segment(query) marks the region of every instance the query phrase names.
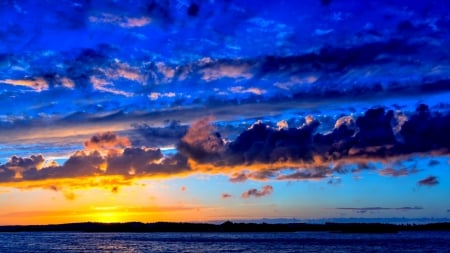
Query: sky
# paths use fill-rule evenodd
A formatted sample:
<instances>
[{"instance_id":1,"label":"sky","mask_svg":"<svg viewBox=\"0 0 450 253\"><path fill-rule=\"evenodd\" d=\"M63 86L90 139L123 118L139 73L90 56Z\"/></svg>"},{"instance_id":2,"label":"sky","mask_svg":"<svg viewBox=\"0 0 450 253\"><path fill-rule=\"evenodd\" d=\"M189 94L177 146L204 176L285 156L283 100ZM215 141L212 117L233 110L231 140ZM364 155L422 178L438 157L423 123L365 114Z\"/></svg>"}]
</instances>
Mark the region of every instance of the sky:
<instances>
[{"instance_id":1,"label":"sky","mask_svg":"<svg viewBox=\"0 0 450 253\"><path fill-rule=\"evenodd\" d=\"M450 49L450 22L448 1L358 1L330 0L280 1L192 0L102 1L74 0L52 1L0 1L0 224L49 224L92 221L98 222L157 221L205 222L230 220L313 221L340 219L391 221L395 219L437 221L450 219L450 205L447 199L450 192Z\"/></svg>"}]
</instances>

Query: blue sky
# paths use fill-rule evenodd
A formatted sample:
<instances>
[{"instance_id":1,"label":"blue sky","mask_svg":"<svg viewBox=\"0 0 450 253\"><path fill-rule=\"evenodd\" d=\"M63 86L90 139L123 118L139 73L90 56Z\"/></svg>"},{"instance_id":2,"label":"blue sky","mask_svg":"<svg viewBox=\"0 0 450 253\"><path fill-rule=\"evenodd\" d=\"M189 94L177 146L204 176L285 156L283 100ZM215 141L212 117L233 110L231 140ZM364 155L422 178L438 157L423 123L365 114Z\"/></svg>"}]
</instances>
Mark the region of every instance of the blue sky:
<instances>
[{"instance_id":1,"label":"blue sky","mask_svg":"<svg viewBox=\"0 0 450 253\"><path fill-rule=\"evenodd\" d=\"M314 219L337 218L387 218L396 217L449 219L450 207L444 200L450 189L449 175L450 119L448 99L450 95L450 51L445 48L449 41L450 18L446 14L447 2L415 3L408 1L282 1L162 0L135 1L8 1L0 4L0 15L3 25L0 29L0 203L9 203L0 213L0 222L5 223L13 214L27 212L35 219L14 221L19 224L50 222L37 215L55 212L63 213L69 209L116 210L133 210L140 215L116 216L114 220L201 220L283 218ZM110 201L97 207L94 198L88 197L90 192L101 192ZM175 210L176 215L143 217L156 210ZM22 199L36 195L46 203L43 207ZM75 221L85 218L68 215L53 222ZM109 214L96 220L108 221Z\"/></svg>"}]
</instances>

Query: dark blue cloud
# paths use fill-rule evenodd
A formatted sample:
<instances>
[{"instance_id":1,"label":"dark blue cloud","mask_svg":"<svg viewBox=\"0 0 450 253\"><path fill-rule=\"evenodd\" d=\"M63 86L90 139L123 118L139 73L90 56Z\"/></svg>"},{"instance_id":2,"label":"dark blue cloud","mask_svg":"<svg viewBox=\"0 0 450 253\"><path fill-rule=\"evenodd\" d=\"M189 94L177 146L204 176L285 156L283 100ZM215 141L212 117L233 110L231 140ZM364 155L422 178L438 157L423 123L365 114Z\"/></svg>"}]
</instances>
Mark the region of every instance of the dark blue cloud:
<instances>
[{"instance_id":1,"label":"dark blue cloud","mask_svg":"<svg viewBox=\"0 0 450 253\"><path fill-rule=\"evenodd\" d=\"M141 138L136 138L135 142L149 146L163 146L172 145L178 142L186 133L189 126L183 125L176 121L169 121L166 126L158 127L154 127L147 124L137 124L134 126L139 134ZM144 142L142 139L143 136Z\"/></svg>"},{"instance_id":2,"label":"dark blue cloud","mask_svg":"<svg viewBox=\"0 0 450 253\"><path fill-rule=\"evenodd\" d=\"M428 163L428 166L432 167L430 166L436 166L440 164L441 163L437 160L432 160L434 159L430 160Z\"/></svg>"},{"instance_id":3,"label":"dark blue cloud","mask_svg":"<svg viewBox=\"0 0 450 253\"><path fill-rule=\"evenodd\" d=\"M418 181L418 185L423 186L434 186L438 184L439 184L438 178L435 176L429 176L423 179Z\"/></svg>"},{"instance_id":4,"label":"dark blue cloud","mask_svg":"<svg viewBox=\"0 0 450 253\"><path fill-rule=\"evenodd\" d=\"M131 147L132 143L125 137L121 137L111 132L107 132L95 135L84 143L86 151L77 151L62 165L43 166L45 160L42 155L25 158L15 156L0 167L1 182L104 175L121 175L127 177L159 175L172 175L204 170L188 163L188 158L199 164L215 167L219 173L221 167L236 166L242 168L249 166L249 171L243 170L232 175L230 182L240 182L248 179L257 180L313 180L322 179L337 174L377 169L371 163L386 159L403 160L414 154L446 155L449 148L446 133L450 119L450 115L430 111L426 105L419 105L416 111L408 116L406 121L395 119L393 112L381 108L371 109L357 118L339 118L332 132L318 133L320 122L309 115L300 127L295 128L282 125L278 129L258 121L233 140L225 141L210 122L210 117L196 122L188 129L173 122L165 128L153 128L143 124L139 129L147 139L166 135L174 140L181 135L177 147L179 153L164 156L160 149L144 147ZM380 169L378 174L397 177L409 175L418 172L415 166L406 167L399 163L399 168L393 167ZM434 175L418 181L419 185L431 186L440 183ZM263 165L257 170L251 170L251 165ZM394 129L399 129L395 136Z\"/></svg>"},{"instance_id":5,"label":"dark blue cloud","mask_svg":"<svg viewBox=\"0 0 450 253\"><path fill-rule=\"evenodd\" d=\"M426 105L419 105L415 113L411 114L406 122L395 120L393 111L381 108L369 109L364 114L356 119L356 124L353 128L346 124L337 124L333 131L325 134L316 132L320 122L311 117L307 118L305 123L297 128L288 128L276 129L260 122L256 123L242 133L234 140L225 145L217 139L217 143L221 147L214 150L214 157L209 156L207 162L218 164L241 165L257 163L300 162L307 164L315 164L318 156L324 162L332 162L363 159L367 161L381 159L392 158L427 152L438 154L446 154L449 149L449 143L447 131L450 126L450 114L442 114L438 112L431 112ZM182 150L187 150L191 147L205 155L210 151L203 146L193 146L182 140ZM202 136L198 134L199 142L210 142L221 135L209 132ZM384 171L384 175L399 175L415 171L414 167L412 170L402 170ZM202 158L188 153L183 153L200 162L204 162ZM393 135L396 126L401 127L397 136ZM301 172L293 175L311 176L309 172L305 175ZM195 125L188 131L194 131ZM202 129L213 129L202 126Z\"/></svg>"}]
</instances>

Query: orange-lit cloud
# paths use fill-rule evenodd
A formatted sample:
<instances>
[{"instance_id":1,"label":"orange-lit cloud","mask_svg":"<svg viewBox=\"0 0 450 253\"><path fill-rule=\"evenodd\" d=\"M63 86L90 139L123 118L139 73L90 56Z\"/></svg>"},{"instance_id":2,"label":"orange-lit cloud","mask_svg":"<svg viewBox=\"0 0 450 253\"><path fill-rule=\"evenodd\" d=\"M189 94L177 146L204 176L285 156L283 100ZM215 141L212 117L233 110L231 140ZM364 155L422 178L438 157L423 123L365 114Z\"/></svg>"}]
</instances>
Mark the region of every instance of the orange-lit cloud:
<instances>
[{"instance_id":1,"label":"orange-lit cloud","mask_svg":"<svg viewBox=\"0 0 450 253\"><path fill-rule=\"evenodd\" d=\"M246 65L229 65L221 63L212 62L206 64L207 66L200 71L203 76L202 79L205 81L212 81L217 80L223 78L248 79L254 77L250 70L250 66Z\"/></svg>"},{"instance_id":2,"label":"orange-lit cloud","mask_svg":"<svg viewBox=\"0 0 450 253\"><path fill-rule=\"evenodd\" d=\"M89 17L89 21L93 23L103 23L114 24L119 26L123 28L131 28L142 27L147 25L151 23L151 19L148 17L129 17L116 15L108 13L103 13L97 16L91 16Z\"/></svg>"},{"instance_id":3,"label":"orange-lit cloud","mask_svg":"<svg viewBox=\"0 0 450 253\"><path fill-rule=\"evenodd\" d=\"M117 185L129 184L132 178L159 177L166 177L172 175L182 175L190 170L186 158L178 155L168 156L164 157L159 149L153 149L144 147L138 148L133 148L128 138L119 136L111 132L106 132L97 134L84 143L86 150L80 150L73 153L64 164L60 165L47 162L48 166L44 167L45 159L42 155L25 158L13 156L10 161L0 166L0 182L6 185L12 185L19 188L29 188L42 187L56 190L63 189L65 184L70 187L96 186L100 186L106 181L110 185ZM69 199L73 197L67 195Z\"/></svg>"},{"instance_id":4,"label":"orange-lit cloud","mask_svg":"<svg viewBox=\"0 0 450 253\"><path fill-rule=\"evenodd\" d=\"M364 170L378 170L378 174L386 176L400 176L418 172L415 168L402 165L403 161L421 152L411 152L409 145L396 142L392 125L393 114L380 109L371 109L365 115L358 118L339 118L333 131L325 134L315 133L320 123L312 117L306 117L304 123L299 128L272 127L260 122L254 124L238 136L235 140L226 142L211 123L212 118L203 118L193 123L177 145L177 153L166 155L159 149L144 147L133 147L129 139L110 132L97 134L84 142L86 150L78 150L71 155L63 165L48 163L43 156L32 156L28 158L14 157L8 162L0 166L0 181L4 184L14 184L19 185L23 182L31 182L30 186L39 185L39 181L85 178L99 179L117 176L126 184L137 178L157 178L178 177L195 174L214 175L219 174L229 176L231 182L283 180L321 180L345 173L358 173ZM407 122L403 123L400 133L405 140L414 144L413 151L424 149L409 139L414 137L410 132L416 131L415 124L438 124L448 119L441 116L425 121L413 115ZM435 148L444 143L437 135L435 139L430 140L437 144L429 145L430 139L419 140L432 148L425 154L448 156L448 150L441 148ZM436 182L432 178L423 181L422 186ZM176 132L184 133L185 127ZM119 179L118 186L122 184Z\"/></svg>"},{"instance_id":5,"label":"orange-lit cloud","mask_svg":"<svg viewBox=\"0 0 450 253\"><path fill-rule=\"evenodd\" d=\"M41 169L45 161L43 155L33 155L28 158L25 158L14 156L6 163L0 167L0 174L3 177L0 177L0 181L19 180L23 179L23 173L30 170L37 170Z\"/></svg>"},{"instance_id":6,"label":"orange-lit cloud","mask_svg":"<svg viewBox=\"0 0 450 253\"><path fill-rule=\"evenodd\" d=\"M121 148L121 149L132 146L131 145L131 143L128 138L124 137L121 137L111 132L105 132L98 134L91 137L90 140L86 141L84 145L87 150L97 150L99 151L116 149L117 148Z\"/></svg>"},{"instance_id":7,"label":"orange-lit cloud","mask_svg":"<svg viewBox=\"0 0 450 253\"><path fill-rule=\"evenodd\" d=\"M245 88L242 86L233 86L235 87L230 87L228 90L233 93L251 93L255 95L261 95L267 92L266 91L266 90L254 87Z\"/></svg>"},{"instance_id":8,"label":"orange-lit cloud","mask_svg":"<svg viewBox=\"0 0 450 253\"><path fill-rule=\"evenodd\" d=\"M385 176L394 176L392 177L406 176L417 172L417 169L408 170L407 168L393 169L395 168L385 168L380 170L379 169L379 174Z\"/></svg>"},{"instance_id":9,"label":"orange-lit cloud","mask_svg":"<svg viewBox=\"0 0 450 253\"><path fill-rule=\"evenodd\" d=\"M156 63L156 69L159 74L162 75L162 82L168 82L174 78L175 74L175 69L172 68L161 62L157 62L159 63Z\"/></svg>"},{"instance_id":10,"label":"orange-lit cloud","mask_svg":"<svg viewBox=\"0 0 450 253\"><path fill-rule=\"evenodd\" d=\"M48 90L49 86L46 80L42 78L36 78L32 79L6 79L0 80L0 83L2 83L17 86L24 86L32 89L36 91L37 92Z\"/></svg>"},{"instance_id":11,"label":"orange-lit cloud","mask_svg":"<svg viewBox=\"0 0 450 253\"><path fill-rule=\"evenodd\" d=\"M185 154L189 157L193 157L198 160L207 159L214 159L214 155L224 152L224 142L216 131L215 127L210 124L211 118L203 118L193 123L189 129L184 137L182 138L178 148L182 154Z\"/></svg>"},{"instance_id":12,"label":"orange-lit cloud","mask_svg":"<svg viewBox=\"0 0 450 253\"><path fill-rule=\"evenodd\" d=\"M104 74L107 79L118 80L116 79L122 78L140 83L141 83L145 82L145 78L140 72L139 68L133 67L132 67L126 63L123 63L117 60L109 67L105 69L101 68L97 69Z\"/></svg>"},{"instance_id":13,"label":"orange-lit cloud","mask_svg":"<svg viewBox=\"0 0 450 253\"><path fill-rule=\"evenodd\" d=\"M91 76L90 79L90 81L95 89L101 91L110 93L118 95L122 95L126 97L130 97L134 95L133 94L129 92L124 91L113 88L113 84L112 83L107 81L107 80L102 79L95 76Z\"/></svg>"},{"instance_id":14,"label":"orange-lit cloud","mask_svg":"<svg viewBox=\"0 0 450 253\"><path fill-rule=\"evenodd\" d=\"M148 97L152 100L158 100L160 98L166 98L175 97L176 95L175 93L171 92L163 93L155 92L151 92Z\"/></svg>"},{"instance_id":15,"label":"orange-lit cloud","mask_svg":"<svg viewBox=\"0 0 450 253\"><path fill-rule=\"evenodd\" d=\"M62 85L63 86L69 89L73 89L75 88L75 84L74 81L69 78L65 77L61 77L63 78L60 78L60 81Z\"/></svg>"}]
</instances>

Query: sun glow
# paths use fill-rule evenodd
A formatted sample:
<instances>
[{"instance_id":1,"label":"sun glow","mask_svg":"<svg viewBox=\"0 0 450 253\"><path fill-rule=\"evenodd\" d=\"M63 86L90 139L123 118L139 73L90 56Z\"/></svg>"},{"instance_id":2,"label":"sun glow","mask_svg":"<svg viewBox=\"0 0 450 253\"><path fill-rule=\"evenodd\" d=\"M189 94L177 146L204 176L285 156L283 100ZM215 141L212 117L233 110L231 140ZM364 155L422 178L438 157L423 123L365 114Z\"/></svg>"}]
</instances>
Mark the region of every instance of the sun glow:
<instances>
[{"instance_id":1,"label":"sun glow","mask_svg":"<svg viewBox=\"0 0 450 253\"><path fill-rule=\"evenodd\" d=\"M124 222L123 221L123 214L119 212L109 211L105 211L107 212L103 212L95 213L93 216L93 220L97 222L108 223Z\"/></svg>"},{"instance_id":2,"label":"sun glow","mask_svg":"<svg viewBox=\"0 0 450 253\"><path fill-rule=\"evenodd\" d=\"M124 222L126 218L125 216L126 216L124 212L120 211L117 207L113 206L114 207L97 207L93 209L95 210L91 215L93 216L89 217L93 220L92 221L105 223L109 223Z\"/></svg>"}]
</instances>

